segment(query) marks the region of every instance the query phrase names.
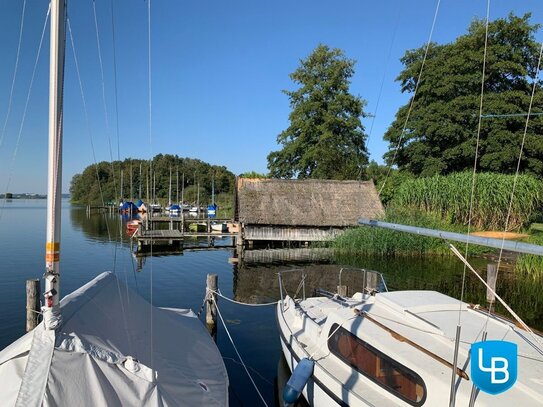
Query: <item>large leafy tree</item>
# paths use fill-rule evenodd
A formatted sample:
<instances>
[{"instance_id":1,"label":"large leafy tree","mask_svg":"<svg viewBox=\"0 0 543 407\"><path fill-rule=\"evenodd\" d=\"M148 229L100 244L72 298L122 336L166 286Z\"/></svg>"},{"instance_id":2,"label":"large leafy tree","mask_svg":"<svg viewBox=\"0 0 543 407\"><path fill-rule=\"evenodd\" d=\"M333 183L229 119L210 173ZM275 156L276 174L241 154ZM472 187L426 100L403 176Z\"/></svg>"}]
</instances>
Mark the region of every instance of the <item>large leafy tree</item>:
<instances>
[{"instance_id":1,"label":"large leafy tree","mask_svg":"<svg viewBox=\"0 0 543 407\"><path fill-rule=\"evenodd\" d=\"M331 49L325 45L319 45L307 58L301 61L300 66L289 76L300 87L293 91L284 91L289 97L292 110L289 116L290 126L277 136L277 142L282 146L282 150L271 152L268 156L268 166L271 177L288 178L357 179L369 159L365 145L366 136L360 119L365 115L363 109L365 101L349 92L350 79L354 73L355 60L347 59L341 49Z\"/></svg>"},{"instance_id":2,"label":"large leafy tree","mask_svg":"<svg viewBox=\"0 0 543 407\"><path fill-rule=\"evenodd\" d=\"M385 158L389 164L395 164L400 168L425 176L459 171L473 167L478 122L485 37L485 22L474 19L465 35L446 45L431 44L411 113L405 131L403 129L411 100L397 111L395 120L384 136L390 144ZM479 170L512 173L516 169L526 118L522 114L528 111L532 87L532 78L536 71L539 54L539 46L533 38L539 26L530 23L530 14L519 17L510 14L507 18L495 20L489 24L486 69L484 83L483 115L494 115L482 119L478 164ZM543 121L541 116L531 116L529 124L520 170L543 176ZM405 67L397 79L401 84L402 92L414 93L423 58L425 47L408 51L401 60ZM543 108L543 95L538 84L531 112L541 112Z\"/></svg>"}]
</instances>

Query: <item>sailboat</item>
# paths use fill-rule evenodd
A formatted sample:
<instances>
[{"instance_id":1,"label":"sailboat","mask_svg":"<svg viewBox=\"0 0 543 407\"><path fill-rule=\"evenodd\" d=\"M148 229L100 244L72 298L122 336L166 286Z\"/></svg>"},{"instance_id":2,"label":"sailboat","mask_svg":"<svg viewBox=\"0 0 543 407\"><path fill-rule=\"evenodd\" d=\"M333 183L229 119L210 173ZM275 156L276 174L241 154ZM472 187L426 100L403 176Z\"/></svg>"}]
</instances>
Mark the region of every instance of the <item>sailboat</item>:
<instances>
[{"instance_id":1,"label":"sailboat","mask_svg":"<svg viewBox=\"0 0 543 407\"><path fill-rule=\"evenodd\" d=\"M388 292L381 273L360 269L360 279L365 290L348 296L317 289L316 297L295 299L283 293L283 273L279 277L281 299L276 310L282 350L297 385L291 386L283 393L286 402L293 403L301 393L311 406L449 406L452 394L458 406L534 406L543 404L543 350L537 347L537 339L543 342L543 337L538 332L535 340L528 332L513 321L435 291L413 290ZM470 353L472 343L486 340L512 341L518 348L518 380L512 388L498 396L477 391L473 384L470 370L473 357ZM462 323L462 330L458 342L455 334L459 313ZM457 363L452 358L456 344L459 345ZM450 377L454 372L453 386Z\"/></svg>"},{"instance_id":2,"label":"sailboat","mask_svg":"<svg viewBox=\"0 0 543 407\"><path fill-rule=\"evenodd\" d=\"M222 357L205 328L190 310L157 308L129 288L112 273L106 272L60 300L60 227L63 78L66 11L64 0L51 0L51 45L50 68L49 162L45 288L43 314L43 321L35 328L0 352L0 392L3 406L167 406L190 405L223 406L228 404L228 379Z\"/></svg>"}]
</instances>

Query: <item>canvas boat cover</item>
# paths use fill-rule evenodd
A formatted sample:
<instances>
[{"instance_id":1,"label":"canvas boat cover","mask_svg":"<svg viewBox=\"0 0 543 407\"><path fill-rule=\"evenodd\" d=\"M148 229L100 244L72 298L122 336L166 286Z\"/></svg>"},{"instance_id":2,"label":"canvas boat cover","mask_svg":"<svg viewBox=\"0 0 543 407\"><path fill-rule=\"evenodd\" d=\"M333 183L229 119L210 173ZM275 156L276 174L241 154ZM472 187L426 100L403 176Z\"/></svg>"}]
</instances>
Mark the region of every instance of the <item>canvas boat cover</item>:
<instances>
[{"instance_id":1,"label":"canvas boat cover","mask_svg":"<svg viewBox=\"0 0 543 407\"><path fill-rule=\"evenodd\" d=\"M228 378L222 358L206 329L190 310L165 309L154 307L112 274L104 273L61 300L62 325L56 331L46 330L43 323L0 352L0 392L3 406L46 407L71 406L224 406L228 404Z\"/></svg>"}]
</instances>

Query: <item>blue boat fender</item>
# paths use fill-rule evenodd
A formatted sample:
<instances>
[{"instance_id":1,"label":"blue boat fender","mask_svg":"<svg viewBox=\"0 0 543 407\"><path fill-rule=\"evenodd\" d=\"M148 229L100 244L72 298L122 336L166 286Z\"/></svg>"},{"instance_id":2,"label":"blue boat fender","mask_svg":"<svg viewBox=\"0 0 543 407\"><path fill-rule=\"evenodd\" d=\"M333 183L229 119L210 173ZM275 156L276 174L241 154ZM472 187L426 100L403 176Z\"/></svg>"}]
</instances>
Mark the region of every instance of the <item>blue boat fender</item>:
<instances>
[{"instance_id":1,"label":"blue boat fender","mask_svg":"<svg viewBox=\"0 0 543 407\"><path fill-rule=\"evenodd\" d=\"M300 361L294 370L283 391L283 399L285 403L292 404L296 402L307 383L309 379L313 373L314 365L314 361L305 358L300 360Z\"/></svg>"}]
</instances>

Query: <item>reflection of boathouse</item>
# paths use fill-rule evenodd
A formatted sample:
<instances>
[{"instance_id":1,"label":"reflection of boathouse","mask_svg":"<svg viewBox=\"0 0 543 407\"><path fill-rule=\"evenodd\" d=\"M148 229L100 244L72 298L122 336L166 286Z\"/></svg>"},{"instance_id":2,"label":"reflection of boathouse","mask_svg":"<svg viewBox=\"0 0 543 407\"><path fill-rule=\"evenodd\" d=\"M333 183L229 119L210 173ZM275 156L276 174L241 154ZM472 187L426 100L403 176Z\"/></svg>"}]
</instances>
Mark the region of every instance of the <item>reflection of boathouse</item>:
<instances>
[{"instance_id":1,"label":"reflection of boathouse","mask_svg":"<svg viewBox=\"0 0 543 407\"><path fill-rule=\"evenodd\" d=\"M348 227L356 226L359 217L374 218L383 215L383 208L374 185L372 181L299 180L261 179L248 179L242 178L237 180L235 209L236 217L242 228L243 240L248 241L278 241L309 242L329 240Z\"/></svg>"}]
</instances>

